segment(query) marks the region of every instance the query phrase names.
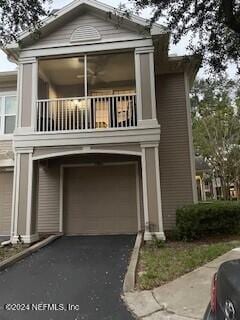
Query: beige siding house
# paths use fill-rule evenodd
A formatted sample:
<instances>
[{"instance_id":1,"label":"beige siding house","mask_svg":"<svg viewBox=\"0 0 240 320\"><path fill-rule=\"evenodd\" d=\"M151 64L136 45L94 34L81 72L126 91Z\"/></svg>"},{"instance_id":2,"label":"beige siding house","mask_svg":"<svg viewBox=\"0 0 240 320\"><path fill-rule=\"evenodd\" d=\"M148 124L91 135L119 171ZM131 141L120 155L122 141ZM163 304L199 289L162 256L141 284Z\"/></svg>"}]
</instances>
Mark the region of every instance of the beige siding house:
<instances>
[{"instance_id":1,"label":"beige siding house","mask_svg":"<svg viewBox=\"0 0 240 320\"><path fill-rule=\"evenodd\" d=\"M38 39L29 32L25 32L20 36L21 44L13 43L4 49L10 60L17 64L17 72L0 73L0 235L9 235L15 244L20 236L25 243L35 242L41 233L63 233L67 235L134 234L143 230L147 241L154 235L165 240L165 232L174 228L176 207L196 201L195 172L193 156L189 99L189 89L199 66L199 60L194 57L168 57L169 31L156 23L151 30L147 31L147 21L136 16L119 18L120 13L111 7L94 0L76 0L44 21Z\"/></svg>"}]
</instances>

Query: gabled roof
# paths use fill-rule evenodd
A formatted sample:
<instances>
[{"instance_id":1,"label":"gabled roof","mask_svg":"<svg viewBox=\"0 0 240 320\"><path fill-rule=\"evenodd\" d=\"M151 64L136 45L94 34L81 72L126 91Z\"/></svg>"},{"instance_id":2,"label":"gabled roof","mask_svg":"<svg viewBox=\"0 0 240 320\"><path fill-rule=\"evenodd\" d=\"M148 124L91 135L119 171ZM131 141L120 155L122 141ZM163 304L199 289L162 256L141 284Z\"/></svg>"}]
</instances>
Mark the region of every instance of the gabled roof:
<instances>
[{"instance_id":1,"label":"gabled roof","mask_svg":"<svg viewBox=\"0 0 240 320\"><path fill-rule=\"evenodd\" d=\"M123 19L130 23L134 25L143 27L147 27L149 24L148 20L145 19L136 15L132 15L129 17L123 15L123 12L111 6L96 0L75 0L61 9L56 11L54 14L47 18L42 21L42 25L39 30L39 31L47 33L47 30L52 28L53 26L58 24L64 16L69 15L73 12L78 8L83 7L93 9L100 12L107 14L112 14L113 20L116 15L122 15ZM156 23L152 25L151 34L152 36L156 35L165 34L169 31L163 26ZM32 35L32 31L25 30L27 31L22 32L18 38L18 41L24 41ZM7 49L12 49L18 47L18 43L13 43L9 45L8 44Z\"/></svg>"}]
</instances>

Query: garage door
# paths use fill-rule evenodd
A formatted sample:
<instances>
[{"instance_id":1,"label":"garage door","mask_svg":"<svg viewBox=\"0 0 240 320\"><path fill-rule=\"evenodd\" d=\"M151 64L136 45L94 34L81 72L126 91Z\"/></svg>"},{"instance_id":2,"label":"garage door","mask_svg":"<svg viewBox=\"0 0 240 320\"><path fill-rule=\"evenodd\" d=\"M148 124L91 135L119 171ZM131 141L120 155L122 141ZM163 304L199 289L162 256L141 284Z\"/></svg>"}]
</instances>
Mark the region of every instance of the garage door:
<instances>
[{"instance_id":1,"label":"garage door","mask_svg":"<svg viewBox=\"0 0 240 320\"><path fill-rule=\"evenodd\" d=\"M10 235L11 221L12 196L13 182L13 172L11 171L5 171L7 172L2 171L1 173L0 171L0 235Z\"/></svg>"},{"instance_id":2,"label":"garage door","mask_svg":"<svg viewBox=\"0 0 240 320\"><path fill-rule=\"evenodd\" d=\"M130 164L126 165L89 166L81 167L64 168L64 230L66 234L87 234L91 235L98 234L127 234L136 233L138 229L137 225L137 202L136 179L136 169L135 164Z\"/></svg>"}]
</instances>

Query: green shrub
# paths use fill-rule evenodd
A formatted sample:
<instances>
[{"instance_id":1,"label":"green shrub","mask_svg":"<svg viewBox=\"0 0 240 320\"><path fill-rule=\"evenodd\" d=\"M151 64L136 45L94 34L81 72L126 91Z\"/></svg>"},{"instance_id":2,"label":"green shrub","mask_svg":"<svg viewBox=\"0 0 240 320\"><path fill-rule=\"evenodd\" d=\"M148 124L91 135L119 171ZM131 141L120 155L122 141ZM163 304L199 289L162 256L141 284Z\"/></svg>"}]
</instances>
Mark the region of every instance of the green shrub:
<instances>
[{"instance_id":1,"label":"green shrub","mask_svg":"<svg viewBox=\"0 0 240 320\"><path fill-rule=\"evenodd\" d=\"M180 239L189 241L190 240L199 239L203 238L207 236L214 236L222 234L240 234L240 202L224 202L202 203L197 204L193 205L189 205L181 208L177 210L176 223L176 232L180 238Z\"/></svg>"}]
</instances>

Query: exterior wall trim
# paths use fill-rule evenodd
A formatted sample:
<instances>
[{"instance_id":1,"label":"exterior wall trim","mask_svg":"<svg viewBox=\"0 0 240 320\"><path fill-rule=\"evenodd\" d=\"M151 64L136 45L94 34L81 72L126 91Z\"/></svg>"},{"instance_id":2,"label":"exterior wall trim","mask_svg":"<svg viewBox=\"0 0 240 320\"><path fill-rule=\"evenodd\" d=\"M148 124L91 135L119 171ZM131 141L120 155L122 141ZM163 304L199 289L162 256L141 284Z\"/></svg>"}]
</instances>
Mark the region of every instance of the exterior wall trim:
<instances>
[{"instance_id":1,"label":"exterior wall trim","mask_svg":"<svg viewBox=\"0 0 240 320\"><path fill-rule=\"evenodd\" d=\"M144 235L144 241L151 241L153 239L153 235L156 236L157 239L165 241L166 239L164 232L145 232Z\"/></svg>"},{"instance_id":2,"label":"exterior wall trim","mask_svg":"<svg viewBox=\"0 0 240 320\"><path fill-rule=\"evenodd\" d=\"M28 191L27 204L27 208L26 225L26 235L30 236L31 234L31 223L32 205L32 196L33 178L33 166L32 153L29 153L29 159L28 176Z\"/></svg>"},{"instance_id":3,"label":"exterior wall trim","mask_svg":"<svg viewBox=\"0 0 240 320\"><path fill-rule=\"evenodd\" d=\"M141 157L142 163L142 179L143 195L143 199L144 215L144 219L145 227L144 225L145 232L149 232L149 218L148 203L148 199L147 182L147 178L146 159L146 151L144 147L142 150L142 159Z\"/></svg>"},{"instance_id":4,"label":"exterior wall trim","mask_svg":"<svg viewBox=\"0 0 240 320\"><path fill-rule=\"evenodd\" d=\"M34 148L32 147L22 147L24 148L19 148L17 151L18 154L33 153Z\"/></svg>"},{"instance_id":5,"label":"exterior wall trim","mask_svg":"<svg viewBox=\"0 0 240 320\"><path fill-rule=\"evenodd\" d=\"M150 46L148 47L144 47L136 48L136 54L143 54L150 53L154 53L154 46Z\"/></svg>"},{"instance_id":6,"label":"exterior wall trim","mask_svg":"<svg viewBox=\"0 0 240 320\"><path fill-rule=\"evenodd\" d=\"M13 187L12 202L11 219L11 226L10 235L12 238L15 234L14 230L15 228L15 219L14 221L15 215L15 201L16 187L17 171L17 155L15 155L14 165L13 182Z\"/></svg>"},{"instance_id":7,"label":"exterior wall trim","mask_svg":"<svg viewBox=\"0 0 240 320\"><path fill-rule=\"evenodd\" d=\"M60 200L59 221L59 232L62 233L64 232L63 221L64 215L63 211L64 201L63 195L64 179L64 170L65 168L84 167L96 166L97 165L91 163L89 164L65 164L60 166ZM127 161L123 162L104 162L103 165L106 166L113 166L135 164L136 170L136 192L137 196L136 198L137 204L136 202L137 210L137 217L138 231L142 230L141 229L141 223L140 202L140 197L138 196L140 193L139 177L138 166L138 162L134 161Z\"/></svg>"},{"instance_id":8,"label":"exterior wall trim","mask_svg":"<svg viewBox=\"0 0 240 320\"><path fill-rule=\"evenodd\" d=\"M160 233L164 236L164 241L165 239L163 225L163 217L162 206L161 187L160 169L159 154L159 146L155 147L155 158L156 174L156 178L157 194L158 212L159 225L159 229Z\"/></svg>"},{"instance_id":9,"label":"exterior wall trim","mask_svg":"<svg viewBox=\"0 0 240 320\"><path fill-rule=\"evenodd\" d=\"M73 155L94 153L105 154L114 154L129 155L142 156L142 152L126 151L115 150L103 149L102 150L96 149L90 149L88 150L85 149L81 150L72 151L58 152L54 153L38 156L33 157L33 160L39 160L58 157L69 155Z\"/></svg>"},{"instance_id":10,"label":"exterior wall trim","mask_svg":"<svg viewBox=\"0 0 240 320\"><path fill-rule=\"evenodd\" d=\"M17 123L16 127L21 127L22 117L22 97L23 85L23 64L20 63L18 69L18 89L17 87L18 92L18 96L17 101L18 101L17 110Z\"/></svg>"},{"instance_id":11,"label":"exterior wall trim","mask_svg":"<svg viewBox=\"0 0 240 320\"><path fill-rule=\"evenodd\" d=\"M149 66L150 70L151 94L151 99L152 115L152 119L157 119L156 108L156 95L155 80L155 76L154 59L154 51L149 53Z\"/></svg>"},{"instance_id":12,"label":"exterior wall trim","mask_svg":"<svg viewBox=\"0 0 240 320\"><path fill-rule=\"evenodd\" d=\"M10 159L3 159L5 160L0 160L0 168L3 167L14 167L14 160Z\"/></svg>"},{"instance_id":13,"label":"exterior wall trim","mask_svg":"<svg viewBox=\"0 0 240 320\"><path fill-rule=\"evenodd\" d=\"M191 171L192 182L193 202L196 203L198 202L197 190L196 186L195 171L196 173L195 166L194 151L192 134L191 115L191 108L189 95L190 93L189 85L189 81L187 73L185 71L184 76L184 83L186 100L187 116L188 137L189 143L189 152Z\"/></svg>"},{"instance_id":14,"label":"exterior wall trim","mask_svg":"<svg viewBox=\"0 0 240 320\"><path fill-rule=\"evenodd\" d=\"M126 129L118 130L98 130L95 132L92 131L72 133L66 132L67 133L47 134L26 133L19 135L14 134L14 144L17 149L29 147L52 146L57 146L76 145L81 146L101 144L130 143L141 143L153 141L160 142L160 127L161 126L157 125L153 127L143 127L143 126L127 130Z\"/></svg>"},{"instance_id":15,"label":"exterior wall trim","mask_svg":"<svg viewBox=\"0 0 240 320\"><path fill-rule=\"evenodd\" d=\"M6 91L0 92L0 97L3 96L10 96L17 95L17 90L8 91L10 90Z\"/></svg>"},{"instance_id":16,"label":"exterior wall trim","mask_svg":"<svg viewBox=\"0 0 240 320\"><path fill-rule=\"evenodd\" d=\"M38 98L38 62L36 59L32 64L32 102L31 119L31 126L34 132L36 125L36 118L37 120L36 111L36 102Z\"/></svg>"},{"instance_id":17,"label":"exterior wall trim","mask_svg":"<svg viewBox=\"0 0 240 320\"><path fill-rule=\"evenodd\" d=\"M17 200L14 202L13 211L13 219L14 217L13 226L13 230L11 231L11 235L13 236L17 236L18 217L19 209L19 193L20 181L19 183L20 177L20 154L17 153L16 156L16 167L15 165L16 176L14 180L14 193L13 193L16 197L16 199L13 198L13 201Z\"/></svg>"},{"instance_id":18,"label":"exterior wall trim","mask_svg":"<svg viewBox=\"0 0 240 320\"><path fill-rule=\"evenodd\" d=\"M141 221L141 209L140 200L141 202L140 197L140 185L139 168L139 163L136 162L136 193L137 207L138 223L138 231L141 231L142 230Z\"/></svg>"},{"instance_id":19,"label":"exterior wall trim","mask_svg":"<svg viewBox=\"0 0 240 320\"><path fill-rule=\"evenodd\" d=\"M4 134L0 135L0 141L12 141L13 139L13 134Z\"/></svg>"},{"instance_id":20,"label":"exterior wall trim","mask_svg":"<svg viewBox=\"0 0 240 320\"><path fill-rule=\"evenodd\" d=\"M144 39L140 38L139 40L132 40L126 39L123 41L114 41L114 39L109 40L104 43L86 44L78 45L71 44L67 44L60 46L59 44L55 47L52 46L48 48L36 49L26 50L22 50L20 54L20 58L23 59L35 57L52 56L68 54L70 55L94 52L114 50L129 49L134 49L138 47L147 47L152 46L153 43L151 38Z\"/></svg>"},{"instance_id":21,"label":"exterior wall trim","mask_svg":"<svg viewBox=\"0 0 240 320\"><path fill-rule=\"evenodd\" d=\"M140 56L137 52L137 50L135 50L135 70L136 88L137 108L137 112L138 118L137 117L138 124L142 119L142 100L141 83L141 73L140 60Z\"/></svg>"}]
</instances>

